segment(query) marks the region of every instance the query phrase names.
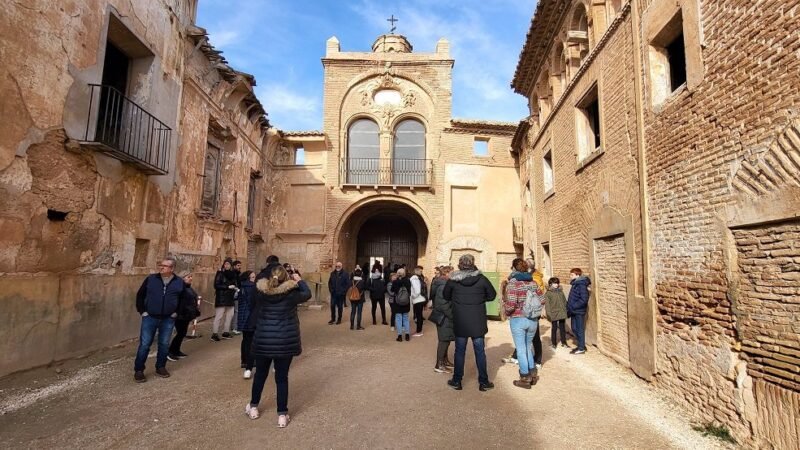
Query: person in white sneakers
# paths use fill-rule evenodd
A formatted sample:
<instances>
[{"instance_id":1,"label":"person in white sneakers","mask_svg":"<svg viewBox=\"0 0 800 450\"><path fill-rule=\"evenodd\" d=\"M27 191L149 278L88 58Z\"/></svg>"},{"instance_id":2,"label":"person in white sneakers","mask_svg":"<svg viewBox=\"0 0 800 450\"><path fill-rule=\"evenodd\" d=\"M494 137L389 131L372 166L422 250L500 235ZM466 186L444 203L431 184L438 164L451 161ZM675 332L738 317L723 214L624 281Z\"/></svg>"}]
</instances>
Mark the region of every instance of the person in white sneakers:
<instances>
[{"instance_id":1,"label":"person in white sneakers","mask_svg":"<svg viewBox=\"0 0 800 450\"><path fill-rule=\"evenodd\" d=\"M417 337L423 336L423 328L424 318L423 313L427 300L426 296L427 287L423 274L422 276L423 266L416 266L414 270L414 274L411 278L411 302L413 306L414 318L416 326L416 333L412 336Z\"/></svg>"}]
</instances>

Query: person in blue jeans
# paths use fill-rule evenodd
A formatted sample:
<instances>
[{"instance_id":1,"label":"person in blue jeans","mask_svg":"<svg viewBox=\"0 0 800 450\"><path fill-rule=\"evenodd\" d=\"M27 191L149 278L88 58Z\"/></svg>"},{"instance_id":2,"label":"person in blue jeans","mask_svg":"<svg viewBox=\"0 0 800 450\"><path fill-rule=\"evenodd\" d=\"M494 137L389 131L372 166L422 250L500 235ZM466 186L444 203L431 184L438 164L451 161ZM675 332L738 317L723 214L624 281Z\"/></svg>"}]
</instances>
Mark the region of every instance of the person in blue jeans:
<instances>
[{"instance_id":1,"label":"person in blue jeans","mask_svg":"<svg viewBox=\"0 0 800 450\"><path fill-rule=\"evenodd\" d=\"M156 375L167 379L170 375L166 368L169 346L177 312L183 305L185 294L185 285L183 280L174 274L175 266L175 260L169 257L162 260L158 265L159 273L149 275L144 281L137 293L136 300L136 308L142 319L140 331L140 341L134 365L134 381L141 383L147 381L144 373L146 360L156 334L158 332L158 349L156 363Z\"/></svg>"},{"instance_id":2,"label":"person in blue jeans","mask_svg":"<svg viewBox=\"0 0 800 450\"><path fill-rule=\"evenodd\" d=\"M455 348L453 377L446 384L457 391L462 389L466 348L468 339L472 340L479 377L479 391L487 391L493 389L494 385L488 378L487 364L485 350L485 336L488 332L487 320L485 303L494 300L496 296L496 292L490 281L475 267L474 258L471 254L465 254L459 260L458 266L459 270L452 273L444 288L443 295L445 302L452 303L455 340Z\"/></svg>"},{"instance_id":3,"label":"person in blue jeans","mask_svg":"<svg viewBox=\"0 0 800 450\"><path fill-rule=\"evenodd\" d=\"M409 313L411 308L410 303L411 283L404 268L399 268L396 274L396 278L391 281L391 290L394 296L394 308L395 326L397 334L396 342L402 342L404 335L406 341L410 341Z\"/></svg>"},{"instance_id":4,"label":"person in blue jeans","mask_svg":"<svg viewBox=\"0 0 800 450\"><path fill-rule=\"evenodd\" d=\"M524 310L525 302L529 295L538 296L541 303L543 292L542 287L538 286L529 272L527 263L522 258L516 258L512 266L512 272L506 285L503 300L504 309L509 321L510 328L514 343L519 367L520 378L512 383L516 386L527 389L538 382L538 376L535 364L535 354L532 349L531 342L538 329L539 317L528 317Z\"/></svg>"},{"instance_id":5,"label":"person in blue jeans","mask_svg":"<svg viewBox=\"0 0 800 450\"><path fill-rule=\"evenodd\" d=\"M572 354L583 354L586 352L585 337L585 318L587 311L589 299L589 289L590 281L588 277L583 276L580 268L573 268L570 272L571 282L570 280L571 287L568 298L567 306L568 314L571 319L571 327L577 341L577 347L570 352Z\"/></svg>"}]
</instances>

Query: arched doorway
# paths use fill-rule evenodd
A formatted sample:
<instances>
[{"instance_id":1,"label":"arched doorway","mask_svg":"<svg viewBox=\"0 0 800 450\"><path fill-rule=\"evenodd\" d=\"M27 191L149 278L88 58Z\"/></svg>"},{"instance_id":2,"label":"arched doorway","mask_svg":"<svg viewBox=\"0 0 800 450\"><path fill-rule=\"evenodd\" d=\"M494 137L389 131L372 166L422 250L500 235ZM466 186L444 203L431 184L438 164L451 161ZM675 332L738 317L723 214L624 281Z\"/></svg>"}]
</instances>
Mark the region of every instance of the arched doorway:
<instances>
[{"instance_id":1,"label":"arched doorway","mask_svg":"<svg viewBox=\"0 0 800 450\"><path fill-rule=\"evenodd\" d=\"M343 217L339 232L335 259L343 262L346 268L351 269L357 264L364 266L365 262L370 265L378 258L384 265L388 263L412 266L419 264L425 265L428 241L428 226L418 211L404 200L382 199L369 201L348 213Z\"/></svg>"},{"instance_id":2,"label":"arched doorway","mask_svg":"<svg viewBox=\"0 0 800 450\"><path fill-rule=\"evenodd\" d=\"M402 264L413 268L418 262L418 239L416 231L411 223L405 218L384 213L370 218L363 224L358 232L356 246L357 262L363 266L364 263L373 264L376 259L383 263Z\"/></svg>"}]
</instances>

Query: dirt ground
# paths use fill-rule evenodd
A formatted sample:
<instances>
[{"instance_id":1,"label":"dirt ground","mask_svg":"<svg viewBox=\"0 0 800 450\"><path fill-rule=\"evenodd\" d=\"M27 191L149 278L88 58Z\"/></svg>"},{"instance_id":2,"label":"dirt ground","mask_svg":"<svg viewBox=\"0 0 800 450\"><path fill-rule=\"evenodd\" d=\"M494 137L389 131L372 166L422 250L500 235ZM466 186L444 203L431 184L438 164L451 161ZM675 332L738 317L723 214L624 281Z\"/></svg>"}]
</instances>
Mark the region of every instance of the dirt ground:
<instances>
[{"instance_id":1,"label":"dirt ground","mask_svg":"<svg viewBox=\"0 0 800 450\"><path fill-rule=\"evenodd\" d=\"M249 399L251 381L243 379L239 363L240 337L216 343L209 340L208 322L200 326L202 338L185 342L184 350L190 357L167 365L173 376L166 380L153 376L153 358L148 359L146 384L134 384L132 370L135 342L86 357L0 379L0 448L234 448L327 449L352 448L389 449L453 448L470 449L499 448L694 448L718 448L722 445L693 431L685 418L628 371L607 360L594 349L581 356L569 355L567 349L552 350L546 345L540 383L529 391L512 386L518 368L499 361L513 349L507 324L491 321L487 344L490 377L497 386L492 392L478 392L473 353L468 347L464 391L454 391L446 386L447 375L433 373L436 343L435 327L427 321L425 336L398 344L388 326L366 324L366 331L349 331L349 325L328 326L326 309L301 311L304 353L291 365L289 406L293 420L287 429L276 428L275 385L270 375L261 404L262 417L252 422L242 412ZM549 336L547 321L543 321L545 335Z\"/></svg>"}]
</instances>

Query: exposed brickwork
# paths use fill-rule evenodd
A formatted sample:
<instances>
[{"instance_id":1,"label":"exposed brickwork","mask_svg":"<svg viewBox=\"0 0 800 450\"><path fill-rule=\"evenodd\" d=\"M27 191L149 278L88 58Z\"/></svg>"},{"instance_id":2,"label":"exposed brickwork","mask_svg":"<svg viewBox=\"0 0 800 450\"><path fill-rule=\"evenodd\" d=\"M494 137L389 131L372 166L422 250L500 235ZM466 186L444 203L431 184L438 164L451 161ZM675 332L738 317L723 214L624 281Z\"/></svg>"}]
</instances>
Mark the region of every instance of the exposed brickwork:
<instances>
[{"instance_id":1,"label":"exposed brickwork","mask_svg":"<svg viewBox=\"0 0 800 450\"><path fill-rule=\"evenodd\" d=\"M619 236L610 238L594 240L595 261L597 276L596 282L601 290L598 299L600 330L599 342L609 352L625 361L629 361L629 340L628 325L626 263L624 243L624 237Z\"/></svg>"},{"instance_id":2,"label":"exposed brickwork","mask_svg":"<svg viewBox=\"0 0 800 450\"><path fill-rule=\"evenodd\" d=\"M800 392L800 291L800 221L791 223L733 230L737 248L740 277L737 304L737 329L742 342L743 359L749 362L748 373L755 378L763 378L768 381Z\"/></svg>"}]
</instances>

